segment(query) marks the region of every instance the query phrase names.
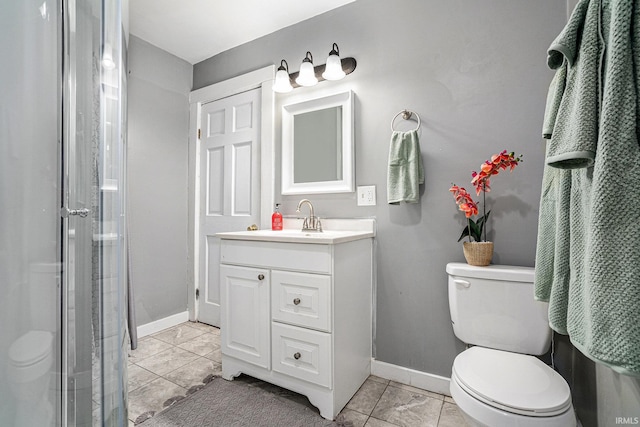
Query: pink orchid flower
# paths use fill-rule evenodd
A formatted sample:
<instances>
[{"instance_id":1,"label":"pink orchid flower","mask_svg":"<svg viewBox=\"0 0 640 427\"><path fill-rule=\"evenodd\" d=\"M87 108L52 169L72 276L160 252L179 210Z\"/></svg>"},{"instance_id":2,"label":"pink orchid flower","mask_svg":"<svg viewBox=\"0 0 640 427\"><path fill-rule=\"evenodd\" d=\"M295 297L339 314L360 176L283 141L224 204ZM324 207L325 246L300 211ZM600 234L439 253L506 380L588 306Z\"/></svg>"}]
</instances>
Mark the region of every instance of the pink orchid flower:
<instances>
[{"instance_id":1,"label":"pink orchid flower","mask_svg":"<svg viewBox=\"0 0 640 427\"><path fill-rule=\"evenodd\" d=\"M464 212L468 223L459 240L468 235L470 242L473 234L473 238L477 241L486 240L486 224L490 211L486 212L486 206L484 193L490 192L490 179L493 175L497 175L502 170L510 169L511 172L522 160L522 156L516 157L513 151L509 153L504 149L502 152L492 155L490 159L481 164L480 172L472 171L472 177L471 184L475 187L476 195L483 193L483 215L475 222L469 218L479 214L478 204L473 200L471 195L464 188L453 184L449 190L452 194L460 211ZM484 229L484 238L481 237Z\"/></svg>"}]
</instances>

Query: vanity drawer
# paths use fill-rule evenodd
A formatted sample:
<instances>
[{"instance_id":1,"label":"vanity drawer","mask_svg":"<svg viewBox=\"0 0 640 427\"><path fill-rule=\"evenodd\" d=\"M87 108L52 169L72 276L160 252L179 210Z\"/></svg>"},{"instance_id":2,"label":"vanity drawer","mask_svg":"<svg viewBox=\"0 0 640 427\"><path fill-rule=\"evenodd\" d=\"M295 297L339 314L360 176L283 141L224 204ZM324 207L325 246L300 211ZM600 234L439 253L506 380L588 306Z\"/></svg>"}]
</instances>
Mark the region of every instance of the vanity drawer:
<instances>
[{"instance_id":1,"label":"vanity drawer","mask_svg":"<svg viewBox=\"0 0 640 427\"><path fill-rule=\"evenodd\" d=\"M292 376L325 387L331 388L331 334L301 328L283 324L272 322L272 369L277 372Z\"/></svg>"},{"instance_id":2,"label":"vanity drawer","mask_svg":"<svg viewBox=\"0 0 640 427\"><path fill-rule=\"evenodd\" d=\"M290 243L255 241L249 241L221 239L220 263L251 266L330 274L332 273L332 245L297 243Z\"/></svg>"},{"instance_id":3,"label":"vanity drawer","mask_svg":"<svg viewBox=\"0 0 640 427\"><path fill-rule=\"evenodd\" d=\"M325 275L273 270L271 277L272 286L271 291L272 316L273 320L300 326L307 327L331 333L331 276Z\"/></svg>"}]
</instances>

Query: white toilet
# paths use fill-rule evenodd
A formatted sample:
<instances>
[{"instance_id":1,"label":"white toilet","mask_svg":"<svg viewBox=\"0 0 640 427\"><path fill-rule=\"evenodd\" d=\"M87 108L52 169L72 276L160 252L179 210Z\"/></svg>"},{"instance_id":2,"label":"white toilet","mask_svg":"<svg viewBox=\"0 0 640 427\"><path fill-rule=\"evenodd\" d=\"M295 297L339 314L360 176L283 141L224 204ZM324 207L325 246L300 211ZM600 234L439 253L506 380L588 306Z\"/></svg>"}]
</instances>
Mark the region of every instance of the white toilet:
<instances>
[{"instance_id":1,"label":"white toilet","mask_svg":"<svg viewBox=\"0 0 640 427\"><path fill-rule=\"evenodd\" d=\"M548 351L551 340L551 332L548 322L548 304L534 300L533 293L534 270L530 268L493 265L486 267L477 267L462 263L448 263L446 269L449 277L448 284L449 303L452 323L455 335L471 347L459 354L454 360L450 385L451 394L467 422L474 426L505 427L529 427L576 426L577 422L568 384L556 371L532 355L542 355Z\"/></svg>"},{"instance_id":2,"label":"white toilet","mask_svg":"<svg viewBox=\"0 0 640 427\"><path fill-rule=\"evenodd\" d=\"M50 385L51 371L54 360L54 337L58 325L56 320L57 282L59 264L32 264L30 271L28 289L30 329L15 340L9 348L9 359L8 376L11 383L11 389L16 401L16 417L13 425L50 425L55 415L50 400Z\"/></svg>"}]
</instances>

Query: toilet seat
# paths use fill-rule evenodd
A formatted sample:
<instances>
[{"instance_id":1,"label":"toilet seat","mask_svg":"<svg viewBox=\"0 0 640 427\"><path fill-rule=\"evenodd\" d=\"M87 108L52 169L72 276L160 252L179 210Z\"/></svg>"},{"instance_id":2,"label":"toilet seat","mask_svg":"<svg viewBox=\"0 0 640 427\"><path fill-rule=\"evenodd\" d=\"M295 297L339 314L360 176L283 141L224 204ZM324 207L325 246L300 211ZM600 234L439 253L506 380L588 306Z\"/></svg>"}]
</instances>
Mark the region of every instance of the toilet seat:
<instances>
[{"instance_id":1,"label":"toilet seat","mask_svg":"<svg viewBox=\"0 0 640 427\"><path fill-rule=\"evenodd\" d=\"M50 369L52 362L52 355L53 333L46 331L40 331L32 330L23 335L12 344L9 349L10 364L14 367L10 371L14 380L18 382L23 382L30 381L45 373Z\"/></svg>"},{"instance_id":2,"label":"toilet seat","mask_svg":"<svg viewBox=\"0 0 640 427\"><path fill-rule=\"evenodd\" d=\"M571 406L571 394L567 383L559 374L535 357L526 355L485 348L475 346L461 353L454 359L452 378L465 392L484 403L498 409L516 414L532 417L552 417L566 412Z\"/></svg>"},{"instance_id":3,"label":"toilet seat","mask_svg":"<svg viewBox=\"0 0 640 427\"><path fill-rule=\"evenodd\" d=\"M32 331L28 332L16 340L11 346L9 352L10 359L15 367L19 367L30 366L44 359L49 355L53 338L51 333L46 331Z\"/></svg>"}]
</instances>

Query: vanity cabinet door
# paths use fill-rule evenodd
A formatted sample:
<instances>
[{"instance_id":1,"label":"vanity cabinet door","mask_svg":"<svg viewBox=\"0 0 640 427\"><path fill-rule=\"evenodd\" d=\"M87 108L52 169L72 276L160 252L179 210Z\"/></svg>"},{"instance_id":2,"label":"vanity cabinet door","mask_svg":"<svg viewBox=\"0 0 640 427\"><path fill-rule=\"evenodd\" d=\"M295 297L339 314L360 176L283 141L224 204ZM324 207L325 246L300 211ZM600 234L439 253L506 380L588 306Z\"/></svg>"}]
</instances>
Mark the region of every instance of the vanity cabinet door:
<instances>
[{"instance_id":1,"label":"vanity cabinet door","mask_svg":"<svg viewBox=\"0 0 640 427\"><path fill-rule=\"evenodd\" d=\"M270 271L266 269L232 266L224 264L220 266L222 311L221 322L221 341L222 353L245 361L270 370Z\"/></svg>"}]
</instances>

